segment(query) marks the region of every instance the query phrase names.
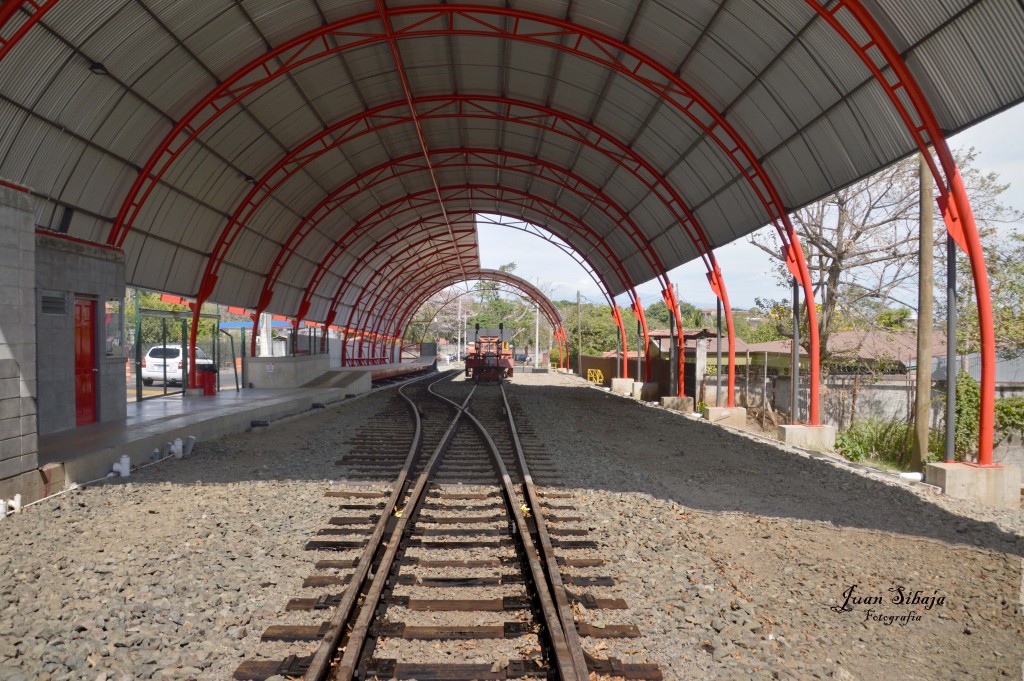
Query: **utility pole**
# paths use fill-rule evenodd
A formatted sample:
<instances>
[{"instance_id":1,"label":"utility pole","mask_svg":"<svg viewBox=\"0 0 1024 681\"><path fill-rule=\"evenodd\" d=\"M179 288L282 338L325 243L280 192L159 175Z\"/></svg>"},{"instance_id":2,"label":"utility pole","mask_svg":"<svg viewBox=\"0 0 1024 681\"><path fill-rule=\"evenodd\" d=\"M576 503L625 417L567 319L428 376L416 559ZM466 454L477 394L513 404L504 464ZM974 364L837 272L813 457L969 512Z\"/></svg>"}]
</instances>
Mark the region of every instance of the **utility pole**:
<instances>
[{"instance_id":1,"label":"utility pole","mask_svg":"<svg viewBox=\"0 0 1024 681\"><path fill-rule=\"evenodd\" d=\"M539 336L539 304L535 304L535 341L533 363L534 370L538 368L539 357L540 353Z\"/></svg>"},{"instance_id":2,"label":"utility pole","mask_svg":"<svg viewBox=\"0 0 1024 681\"><path fill-rule=\"evenodd\" d=\"M462 297L459 295L458 302L458 306L456 328L457 333L456 346L455 361L459 360L461 355L462 327Z\"/></svg>"},{"instance_id":3,"label":"utility pole","mask_svg":"<svg viewBox=\"0 0 1024 681\"><path fill-rule=\"evenodd\" d=\"M957 320L956 259L957 255L956 244L951 235L947 231L947 326L946 341L947 345L946 362L946 411L945 462L950 463L955 462L956 391L956 354Z\"/></svg>"},{"instance_id":4,"label":"utility pole","mask_svg":"<svg viewBox=\"0 0 1024 681\"><path fill-rule=\"evenodd\" d=\"M722 378L722 302L720 298L716 298L716 375L716 390L715 407L721 406Z\"/></svg>"},{"instance_id":5,"label":"utility pole","mask_svg":"<svg viewBox=\"0 0 1024 681\"><path fill-rule=\"evenodd\" d=\"M923 152L919 157L919 206L920 228L919 251L919 278L917 340L916 391L914 410L915 418L915 433L910 465L911 471L920 471L929 454L929 435L930 425L933 310L933 273L934 241L932 176Z\"/></svg>"},{"instance_id":6,"label":"utility pole","mask_svg":"<svg viewBox=\"0 0 1024 681\"><path fill-rule=\"evenodd\" d=\"M798 280L793 277L793 333L791 363L791 424L798 424L799 376L800 324L800 293Z\"/></svg>"},{"instance_id":7,"label":"utility pole","mask_svg":"<svg viewBox=\"0 0 1024 681\"><path fill-rule=\"evenodd\" d=\"M583 376L582 371L581 356L582 358L582 336L581 313L580 293L578 289L577 294L577 317L578 337L577 368L581 377Z\"/></svg>"}]
</instances>

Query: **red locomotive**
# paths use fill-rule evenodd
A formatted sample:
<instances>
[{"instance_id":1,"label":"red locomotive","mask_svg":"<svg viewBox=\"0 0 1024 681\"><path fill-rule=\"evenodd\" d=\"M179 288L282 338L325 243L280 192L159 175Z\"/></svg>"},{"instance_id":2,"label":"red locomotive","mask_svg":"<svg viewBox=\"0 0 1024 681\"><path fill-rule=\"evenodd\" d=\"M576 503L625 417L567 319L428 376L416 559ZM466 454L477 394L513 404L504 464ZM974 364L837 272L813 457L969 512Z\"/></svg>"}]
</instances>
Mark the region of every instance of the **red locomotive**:
<instances>
[{"instance_id":1,"label":"red locomotive","mask_svg":"<svg viewBox=\"0 0 1024 681\"><path fill-rule=\"evenodd\" d=\"M501 383L505 379L512 379L514 366L513 357L513 351L503 339L504 331L503 324L500 324L498 329L482 329L476 324L476 341L470 345L465 364L466 377L472 377L476 383L487 382Z\"/></svg>"}]
</instances>

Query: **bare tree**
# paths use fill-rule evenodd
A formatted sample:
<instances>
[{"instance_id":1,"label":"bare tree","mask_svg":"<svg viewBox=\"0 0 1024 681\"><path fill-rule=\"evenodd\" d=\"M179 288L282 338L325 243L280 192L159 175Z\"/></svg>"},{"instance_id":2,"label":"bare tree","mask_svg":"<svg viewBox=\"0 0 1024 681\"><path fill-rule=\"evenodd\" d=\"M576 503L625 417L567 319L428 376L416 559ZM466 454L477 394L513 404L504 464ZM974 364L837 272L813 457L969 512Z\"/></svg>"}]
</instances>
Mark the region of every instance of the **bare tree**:
<instances>
[{"instance_id":1,"label":"bare tree","mask_svg":"<svg viewBox=\"0 0 1024 681\"><path fill-rule=\"evenodd\" d=\"M828 344L831 333L846 328L877 329L892 311L891 306L915 309L919 229L918 164L916 156L911 156L792 213L792 219L800 239L814 284L815 299L820 306L819 319L820 350L823 363L830 359ZM974 166L978 153L972 148L955 152L980 226L1021 218L1020 214L1000 203L998 196L1008 187L998 183L997 175L981 173ZM773 257L777 274L781 280L788 281L780 244L773 230L761 230L750 237L751 242ZM940 235L946 229L938 217L934 227ZM937 238L937 251L944 242L944 238Z\"/></svg>"}]
</instances>

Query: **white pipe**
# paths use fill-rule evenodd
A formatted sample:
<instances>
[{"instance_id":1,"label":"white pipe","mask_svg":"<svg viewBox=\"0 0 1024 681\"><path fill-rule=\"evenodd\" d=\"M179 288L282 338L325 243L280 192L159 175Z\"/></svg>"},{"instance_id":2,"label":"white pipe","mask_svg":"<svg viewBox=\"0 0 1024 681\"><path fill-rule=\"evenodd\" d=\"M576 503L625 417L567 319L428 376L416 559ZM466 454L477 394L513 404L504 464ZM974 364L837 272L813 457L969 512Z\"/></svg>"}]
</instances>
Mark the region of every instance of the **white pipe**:
<instances>
[{"instance_id":1,"label":"white pipe","mask_svg":"<svg viewBox=\"0 0 1024 681\"><path fill-rule=\"evenodd\" d=\"M20 513L22 510L22 494L15 494L10 506L13 513Z\"/></svg>"},{"instance_id":2,"label":"white pipe","mask_svg":"<svg viewBox=\"0 0 1024 681\"><path fill-rule=\"evenodd\" d=\"M173 453L176 458L180 459L183 455L183 444L181 438L175 438L172 444Z\"/></svg>"},{"instance_id":3,"label":"white pipe","mask_svg":"<svg viewBox=\"0 0 1024 681\"><path fill-rule=\"evenodd\" d=\"M900 478L907 481L911 481L918 482L923 481L924 475L920 472L903 472L899 474Z\"/></svg>"},{"instance_id":4,"label":"white pipe","mask_svg":"<svg viewBox=\"0 0 1024 681\"><path fill-rule=\"evenodd\" d=\"M5 518L8 514L8 505L6 500L0 498L0 518Z\"/></svg>"},{"instance_id":5,"label":"white pipe","mask_svg":"<svg viewBox=\"0 0 1024 681\"><path fill-rule=\"evenodd\" d=\"M183 455L185 457L189 457L191 454L196 443L197 439L195 436L189 436L185 444Z\"/></svg>"}]
</instances>

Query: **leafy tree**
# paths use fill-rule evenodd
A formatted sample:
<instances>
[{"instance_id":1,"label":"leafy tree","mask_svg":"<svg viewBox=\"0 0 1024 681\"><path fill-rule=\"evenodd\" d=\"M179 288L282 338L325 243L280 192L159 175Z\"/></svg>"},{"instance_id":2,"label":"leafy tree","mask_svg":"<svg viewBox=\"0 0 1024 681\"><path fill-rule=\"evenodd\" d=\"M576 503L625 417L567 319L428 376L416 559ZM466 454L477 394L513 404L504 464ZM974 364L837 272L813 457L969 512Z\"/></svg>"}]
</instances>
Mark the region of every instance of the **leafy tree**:
<instances>
[{"instance_id":1,"label":"leafy tree","mask_svg":"<svg viewBox=\"0 0 1024 681\"><path fill-rule=\"evenodd\" d=\"M144 350L153 344L160 343L165 337L168 344L182 344L182 326L180 320L166 319L166 337L164 330L164 323L160 318L142 314L140 339ZM186 319L186 334L191 322L191 310L186 306L162 301L160 293L149 291L137 290L138 300L138 307L144 310L155 310L181 312ZM134 345L136 322L135 289L128 289L124 307L124 320L126 337L131 345ZM197 345L212 351L211 341L214 331L214 321L209 319L200 319L197 334ZM218 306L213 303L205 303L202 309L203 314L218 314Z\"/></svg>"},{"instance_id":2,"label":"leafy tree","mask_svg":"<svg viewBox=\"0 0 1024 681\"><path fill-rule=\"evenodd\" d=\"M993 321L999 353L1007 359L1024 355L1024 234L1016 232L1000 237L995 230L988 230L985 234L984 246L993 310ZM966 254L958 253L958 327L957 337L958 351L962 353L977 352L980 344L976 299L968 260Z\"/></svg>"},{"instance_id":3,"label":"leafy tree","mask_svg":"<svg viewBox=\"0 0 1024 681\"><path fill-rule=\"evenodd\" d=\"M884 308L877 316L878 325L887 330L905 330L910 328L911 309L904 307L898 307L896 308Z\"/></svg>"}]
</instances>

